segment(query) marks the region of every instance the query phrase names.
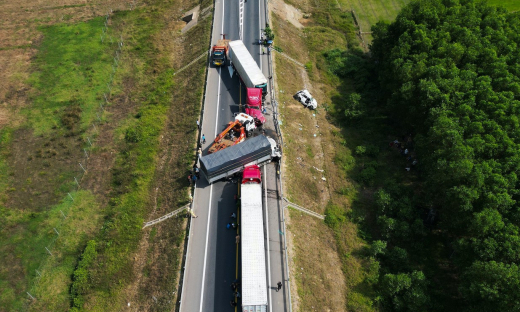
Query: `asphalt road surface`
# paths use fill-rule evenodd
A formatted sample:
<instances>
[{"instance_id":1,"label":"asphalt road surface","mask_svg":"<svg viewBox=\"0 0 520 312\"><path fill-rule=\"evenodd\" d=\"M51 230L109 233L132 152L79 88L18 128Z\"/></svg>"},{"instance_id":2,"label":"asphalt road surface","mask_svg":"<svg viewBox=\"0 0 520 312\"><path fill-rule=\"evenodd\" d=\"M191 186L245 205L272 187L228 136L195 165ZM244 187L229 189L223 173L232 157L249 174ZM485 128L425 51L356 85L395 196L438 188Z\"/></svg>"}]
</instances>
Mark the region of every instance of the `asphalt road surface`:
<instances>
[{"instance_id":1,"label":"asphalt road surface","mask_svg":"<svg viewBox=\"0 0 520 312\"><path fill-rule=\"evenodd\" d=\"M180 308L181 312L212 311L236 311L229 303L234 297L230 285L240 275L238 249L235 243L236 230L225 228L231 220L230 215L237 210L234 197L238 190L238 182L217 182L209 186L204 178L197 182L194 197L194 210L197 218L192 219L182 291ZM264 222L267 230L264 234L266 238L266 266L268 274L269 300L268 311L288 311L288 295L286 291L283 251L283 226L281 222L281 211L276 174L276 164L270 164L263 167L264 189ZM207 151L214 137L225 128L228 122L234 120L234 113L238 113L240 103L245 103L245 88L241 87L236 73L232 78L227 67L216 68L211 65L208 72L206 94L202 124L202 132L208 141L202 146L204 155ZM261 31L265 25L265 2L261 0L248 0L244 5L243 42L266 76L269 76L267 55L262 55L258 41ZM212 33L212 46L225 33L227 39L235 40L239 39L239 1L217 0L215 4L215 15ZM266 126L268 135L275 134L269 106ZM282 281L285 285L279 293L275 291L277 281Z\"/></svg>"}]
</instances>

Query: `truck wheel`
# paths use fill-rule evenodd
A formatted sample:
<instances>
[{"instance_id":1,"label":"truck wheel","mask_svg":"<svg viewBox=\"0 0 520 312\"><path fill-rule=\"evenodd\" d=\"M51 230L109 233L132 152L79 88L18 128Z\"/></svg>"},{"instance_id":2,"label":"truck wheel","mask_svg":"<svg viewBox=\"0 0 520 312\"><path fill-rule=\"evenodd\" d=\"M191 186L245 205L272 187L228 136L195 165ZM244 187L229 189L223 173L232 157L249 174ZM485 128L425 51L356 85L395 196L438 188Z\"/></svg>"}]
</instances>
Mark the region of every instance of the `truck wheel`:
<instances>
[{"instance_id":1,"label":"truck wheel","mask_svg":"<svg viewBox=\"0 0 520 312\"><path fill-rule=\"evenodd\" d=\"M252 131L248 131L247 133L246 131L246 136L249 137L251 137L252 133Z\"/></svg>"}]
</instances>

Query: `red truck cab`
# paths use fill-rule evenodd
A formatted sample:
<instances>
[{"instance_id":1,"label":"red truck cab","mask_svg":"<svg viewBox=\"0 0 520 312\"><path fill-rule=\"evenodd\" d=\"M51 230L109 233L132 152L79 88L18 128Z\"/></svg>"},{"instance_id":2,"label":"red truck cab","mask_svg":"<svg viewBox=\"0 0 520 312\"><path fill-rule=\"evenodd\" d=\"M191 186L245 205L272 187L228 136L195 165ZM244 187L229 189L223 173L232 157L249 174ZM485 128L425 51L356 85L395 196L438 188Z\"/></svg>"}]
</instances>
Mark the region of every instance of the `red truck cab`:
<instances>
[{"instance_id":1,"label":"red truck cab","mask_svg":"<svg viewBox=\"0 0 520 312\"><path fill-rule=\"evenodd\" d=\"M256 126L259 127L265 123L266 119L262 113L262 100L263 98L262 89L258 88L247 88L247 92L246 113L254 118Z\"/></svg>"},{"instance_id":2,"label":"red truck cab","mask_svg":"<svg viewBox=\"0 0 520 312\"><path fill-rule=\"evenodd\" d=\"M260 184L261 182L261 174L260 167L257 165L252 165L244 168L243 174L242 177L242 184L251 183L256 183Z\"/></svg>"}]
</instances>

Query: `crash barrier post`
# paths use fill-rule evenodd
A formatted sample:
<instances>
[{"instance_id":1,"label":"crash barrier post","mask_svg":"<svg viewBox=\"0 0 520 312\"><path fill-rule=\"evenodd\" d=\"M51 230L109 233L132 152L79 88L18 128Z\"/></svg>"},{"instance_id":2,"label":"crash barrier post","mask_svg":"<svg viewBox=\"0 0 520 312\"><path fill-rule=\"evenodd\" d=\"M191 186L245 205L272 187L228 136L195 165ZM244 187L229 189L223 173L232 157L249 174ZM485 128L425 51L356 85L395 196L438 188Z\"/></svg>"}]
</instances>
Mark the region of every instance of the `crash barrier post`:
<instances>
[{"instance_id":1,"label":"crash barrier post","mask_svg":"<svg viewBox=\"0 0 520 312\"><path fill-rule=\"evenodd\" d=\"M276 131L279 139L280 145L280 150L283 159L283 151L284 145L283 138L281 130L279 123L279 117L278 104L276 100L274 85L274 75L272 53L268 50L269 77L273 78L269 80L271 96L271 103L273 111L273 119ZM286 236L286 228L285 207L282 206L282 219L283 229L284 255L285 269L287 276L287 288L289 308L289 312L292 312L292 305L291 288L290 273L288 263L289 263L288 248ZM279 202L283 198L282 169L282 160L279 161L277 170L279 185L280 183L280 193ZM268 0L264 0L265 14L265 19L267 24L270 24L268 5Z\"/></svg>"},{"instance_id":2,"label":"crash barrier post","mask_svg":"<svg viewBox=\"0 0 520 312\"><path fill-rule=\"evenodd\" d=\"M204 118L204 105L206 97L207 87L207 82L208 74L210 66L211 58L211 45L213 41L213 31L215 19L215 7L216 1L214 0L213 3L213 9L211 26L211 30L210 40L208 44L207 66L206 67L204 83L203 94L201 100L201 109L200 113L199 118L200 129L198 129L197 140L197 150L201 141L202 129ZM182 295L184 291L184 281L186 272L185 268L190 244L191 230L191 222L192 218L188 218L187 231L185 242L185 246L183 254L179 285L176 308L175 311L180 311L182 303ZM192 205L195 201L195 193L196 183L193 189L193 198ZM189 192L192 192L191 188ZM191 209L194 207L190 207Z\"/></svg>"}]
</instances>

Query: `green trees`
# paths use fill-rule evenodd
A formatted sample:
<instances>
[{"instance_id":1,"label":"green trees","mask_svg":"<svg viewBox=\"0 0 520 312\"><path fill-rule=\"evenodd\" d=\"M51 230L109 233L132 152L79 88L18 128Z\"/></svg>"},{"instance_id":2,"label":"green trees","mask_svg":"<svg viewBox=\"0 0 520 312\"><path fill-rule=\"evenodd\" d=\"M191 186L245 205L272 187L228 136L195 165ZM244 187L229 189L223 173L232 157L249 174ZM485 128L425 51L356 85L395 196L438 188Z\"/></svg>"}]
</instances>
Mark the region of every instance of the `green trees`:
<instances>
[{"instance_id":1,"label":"green trees","mask_svg":"<svg viewBox=\"0 0 520 312\"><path fill-rule=\"evenodd\" d=\"M476 262L468 268L462 277L463 279L461 290L462 294L470 301L473 307L477 307L481 311L516 311L520 310L520 275L519 267L515 264L509 265L492 261L490 262Z\"/></svg>"},{"instance_id":2,"label":"green trees","mask_svg":"<svg viewBox=\"0 0 520 312\"><path fill-rule=\"evenodd\" d=\"M420 195L410 196L408 192L381 190L375 194L376 212L381 235L388 243L389 249L393 250L404 243L411 244L410 238L421 232L421 216L417 208L418 201L438 212L440 233L450 241L446 249L454 248L452 260L461 278L452 280L457 284L445 289L460 289L464 306L470 310L493 311L512 311L520 309L520 299L518 294L520 275L517 265L520 260L520 206L518 202L520 191L518 175L520 169L520 14L489 6L485 2L469 0L425 0L412 2L404 8L392 24L379 23L372 28L374 39L371 49L371 60L376 68L380 84L380 107L393 120L398 120L399 130L413 133L423 182ZM385 274L380 281L384 305L394 310L421 310L427 302L425 276L403 268L395 268L396 272ZM404 252L386 252L385 257L398 259ZM346 107L356 107L356 96L346 100ZM349 71L338 67L335 72L339 75ZM389 266L400 261L394 260L385 262ZM329 59L337 56L337 52L329 54ZM458 293L444 294L456 298Z\"/></svg>"},{"instance_id":3,"label":"green trees","mask_svg":"<svg viewBox=\"0 0 520 312\"><path fill-rule=\"evenodd\" d=\"M383 306L392 311L411 311L415 312L420 311L426 311L426 306L429 300L429 298L426 293L427 280L422 272L413 271L412 273L388 274L383 276L380 287L383 295Z\"/></svg>"}]
</instances>

